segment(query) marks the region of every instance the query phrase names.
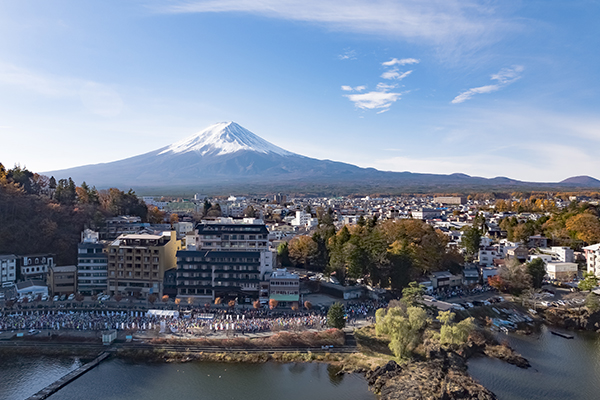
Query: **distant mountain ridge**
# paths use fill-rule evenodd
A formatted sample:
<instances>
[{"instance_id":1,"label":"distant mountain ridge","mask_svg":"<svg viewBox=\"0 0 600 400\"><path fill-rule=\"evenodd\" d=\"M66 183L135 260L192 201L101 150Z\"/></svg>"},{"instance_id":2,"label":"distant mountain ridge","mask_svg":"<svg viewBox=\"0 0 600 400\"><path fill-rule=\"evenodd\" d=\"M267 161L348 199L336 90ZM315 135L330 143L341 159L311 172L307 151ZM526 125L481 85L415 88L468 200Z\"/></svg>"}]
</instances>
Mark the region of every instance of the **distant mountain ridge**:
<instances>
[{"instance_id":1,"label":"distant mountain ridge","mask_svg":"<svg viewBox=\"0 0 600 400\"><path fill-rule=\"evenodd\" d=\"M292 153L265 140L234 122L221 122L213 125L190 137L154 151L114 162L82 166L44 173L57 178L72 177L77 183L85 181L100 188L113 187L141 189L146 188L166 189L178 187L193 190L197 188L265 188L275 192L279 188L308 187L321 188L332 193L362 188L373 190L383 189L388 192L413 190L417 188L441 191L471 187L475 188L504 189L511 187L600 187L600 181L590 177L576 177L567 179L560 183L529 183L502 177L488 179L457 173L449 175L380 171L373 168L363 168L347 163L316 159Z\"/></svg>"},{"instance_id":2,"label":"distant mountain ridge","mask_svg":"<svg viewBox=\"0 0 600 400\"><path fill-rule=\"evenodd\" d=\"M600 180L594 178L589 176L574 176L576 177L571 177L563 180L559 183L563 184L576 185L592 187L600 187Z\"/></svg>"}]
</instances>

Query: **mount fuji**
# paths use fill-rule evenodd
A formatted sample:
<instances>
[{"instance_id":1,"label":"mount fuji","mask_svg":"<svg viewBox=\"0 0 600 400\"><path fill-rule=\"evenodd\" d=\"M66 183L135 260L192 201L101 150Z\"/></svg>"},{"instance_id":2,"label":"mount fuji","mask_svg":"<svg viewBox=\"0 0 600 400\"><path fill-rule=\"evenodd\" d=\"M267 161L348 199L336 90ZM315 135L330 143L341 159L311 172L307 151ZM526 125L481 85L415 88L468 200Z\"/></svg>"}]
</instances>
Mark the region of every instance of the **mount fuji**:
<instances>
[{"instance_id":1,"label":"mount fuji","mask_svg":"<svg viewBox=\"0 0 600 400\"><path fill-rule=\"evenodd\" d=\"M234 122L221 122L213 125L190 137L154 151L114 162L82 166L43 173L58 178L72 177L77 184L84 181L99 188L115 187L122 188L133 188L141 192L172 190L186 192L210 190L216 192L233 188L250 193L271 192L278 190L291 190L314 193L351 193L367 189L383 193L423 190L443 192L452 189L471 188L475 187L481 189L532 186L555 187L560 184L527 183L506 178L487 179L460 174L443 175L379 171L372 168L362 168L346 163L310 158L287 151L265 140Z\"/></svg>"}]
</instances>

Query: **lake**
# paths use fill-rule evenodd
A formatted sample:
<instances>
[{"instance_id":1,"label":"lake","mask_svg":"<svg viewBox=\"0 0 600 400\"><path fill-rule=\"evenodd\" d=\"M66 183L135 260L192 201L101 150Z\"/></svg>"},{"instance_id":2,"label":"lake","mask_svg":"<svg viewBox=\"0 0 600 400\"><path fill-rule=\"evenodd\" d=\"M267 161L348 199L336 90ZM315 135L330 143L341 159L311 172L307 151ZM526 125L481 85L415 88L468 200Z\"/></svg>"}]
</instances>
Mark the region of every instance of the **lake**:
<instances>
[{"instance_id":1,"label":"lake","mask_svg":"<svg viewBox=\"0 0 600 400\"><path fill-rule=\"evenodd\" d=\"M336 376L333 368L321 363L293 363L235 364L195 362L180 364L136 364L111 358L48 398L52 400L138 399L153 400L176 399L236 400L326 400L337 398L348 400L373 400L377 397L368 390L368 385L362 376L356 375ZM37 360L19 357L15 360L1 360L0 399L21 400L33 394L65 373L79 365L77 359L41 357Z\"/></svg>"},{"instance_id":2,"label":"lake","mask_svg":"<svg viewBox=\"0 0 600 400\"><path fill-rule=\"evenodd\" d=\"M502 400L539 400L592 399L600 398L600 335L594 332L567 332L574 335L575 339L567 339L551 334L547 327L542 326L540 333L524 336L513 334L498 334L498 340L507 340L514 349L528 359L532 367L525 370L496 359L484 358L476 358L469 361L469 373L483 385L495 393Z\"/></svg>"}]
</instances>

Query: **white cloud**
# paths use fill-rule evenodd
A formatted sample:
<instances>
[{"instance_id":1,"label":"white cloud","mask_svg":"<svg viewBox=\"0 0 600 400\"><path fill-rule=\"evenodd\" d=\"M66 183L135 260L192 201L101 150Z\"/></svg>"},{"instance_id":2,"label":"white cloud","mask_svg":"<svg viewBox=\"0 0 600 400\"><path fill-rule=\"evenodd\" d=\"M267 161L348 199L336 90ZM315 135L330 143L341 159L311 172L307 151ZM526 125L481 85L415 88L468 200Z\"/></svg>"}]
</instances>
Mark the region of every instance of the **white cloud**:
<instances>
[{"instance_id":1,"label":"white cloud","mask_svg":"<svg viewBox=\"0 0 600 400\"><path fill-rule=\"evenodd\" d=\"M483 86L469 89L456 96L451 102L453 104L458 104L470 99L477 94L482 94L495 92L521 78L520 77L519 73L523 71L525 67L517 65L510 68L503 68L496 74L491 75L491 79L500 82L496 84Z\"/></svg>"},{"instance_id":2,"label":"white cloud","mask_svg":"<svg viewBox=\"0 0 600 400\"><path fill-rule=\"evenodd\" d=\"M401 59L393 58L392 60L385 62L382 63L383 66L392 66L397 65L402 66L408 64L415 64L420 62L421 61L413 58L409 58Z\"/></svg>"},{"instance_id":3,"label":"white cloud","mask_svg":"<svg viewBox=\"0 0 600 400\"><path fill-rule=\"evenodd\" d=\"M390 84L382 83L378 83L377 88L379 90L390 90L395 88L398 86L395 84Z\"/></svg>"},{"instance_id":4,"label":"white cloud","mask_svg":"<svg viewBox=\"0 0 600 400\"><path fill-rule=\"evenodd\" d=\"M337 30L390 36L394 38L412 40L419 39L435 45L477 48L481 45L495 40L495 33L511 30L510 23L501 19L491 3L474 0L410 0L400 1L378 0L259 0L175 0L167 3L156 0L146 0L157 12L170 13L195 13L244 12L274 18L318 23Z\"/></svg>"},{"instance_id":5,"label":"white cloud","mask_svg":"<svg viewBox=\"0 0 600 400\"><path fill-rule=\"evenodd\" d=\"M413 72L414 71L410 70L405 72L400 72L396 69L392 69L383 73L380 78L387 79L401 80L403 79Z\"/></svg>"},{"instance_id":6,"label":"white cloud","mask_svg":"<svg viewBox=\"0 0 600 400\"><path fill-rule=\"evenodd\" d=\"M349 50L344 53L337 56L341 60L355 60L356 58L356 51L354 50Z\"/></svg>"},{"instance_id":7,"label":"white cloud","mask_svg":"<svg viewBox=\"0 0 600 400\"><path fill-rule=\"evenodd\" d=\"M346 97L355 104L356 107L362 109L387 109L395 102L401 98L401 93L388 92L385 88L381 90L373 91L365 93L344 95Z\"/></svg>"},{"instance_id":8,"label":"white cloud","mask_svg":"<svg viewBox=\"0 0 600 400\"><path fill-rule=\"evenodd\" d=\"M342 85L344 86L341 86L341 89L345 91L355 91L360 92L366 89L366 86L362 85L354 87L354 88L350 86L346 85Z\"/></svg>"}]
</instances>

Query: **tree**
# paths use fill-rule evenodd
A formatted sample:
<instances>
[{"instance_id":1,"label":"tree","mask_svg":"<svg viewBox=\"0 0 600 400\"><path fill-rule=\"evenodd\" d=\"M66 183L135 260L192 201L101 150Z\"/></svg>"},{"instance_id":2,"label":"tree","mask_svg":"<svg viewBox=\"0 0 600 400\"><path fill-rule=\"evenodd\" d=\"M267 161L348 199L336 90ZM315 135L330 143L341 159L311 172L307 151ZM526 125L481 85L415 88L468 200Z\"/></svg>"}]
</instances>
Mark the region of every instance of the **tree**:
<instances>
[{"instance_id":1,"label":"tree","mask_svg":"<svg viewBox=\"0 0 600 400\"><path fill-rule=\"evenodd\" d=\"M274 299L270 299L269 302L269 308L272 310L276 308L278 304L278 301Z\"/></svg>"},{"instance_id":2,"label":"tree","mask_svg":"<svg viewBox=\"0 0 600 400\"><path fill-rule=\"evenodd\" d=\"M175 213L171 213L169 217L169 223L170 223L172 227L174 224L179 222L179 215Z\"/></svg>"},{"instance_id":3,"label":"tree","mask_svg":"<svg viewBox=\"0 0 600 400\"><path fill-rule=\"evenodd\" d=\"M304 307L308 310L312 309L312 303L308 300L304 302Z\"/></svg>"},{"instance_id":4,"label":"tree","mask_svg":"<svg viewBox=\"0 0 600 400\"><path fill-rule=\"evenodd\" d=\"M255 208L251 205L250 205L246 207L244 211L244 216L247 218L256 218L257 216L257 212Z\"/></svg>"},{"instance_id":5,"label":"tree","mask_svg":"<svg viewBox=\"0 0 600 400\"><path fill-rule=\"evenodd\" d=\"M341 303L337 302L330 306L327 316L327 323L330 327L339 329L343 329L345 326L344 307Z\"/></svg>"},{"instance_id":6,"label":"tree","mask_svg":"<svg viewBox=\"0 0 600 400\"><path fill-rule=\"evenodd\" d=\"M445 344L460 345L465 343L469 335L474 328L474 320L472 317L466 319L456 324L451 323L456 315L450 311L438 311L438 319L442 324L440 331L440 343Z\"/></svg>"},{"instance_id":7,"label":"tree","mask_svg":"<svg viewBox=\"0 0 600 400\"><path fill-rule=\"evenodd\" d=\"M279 264L283 267L287 267L292 265L289 256L289 249L288 244L287 242L283 242L278 245L277 250L277 259Z\"/></svg>"},{"instance_id":8,"label":"tree","mask_svg":"<svg viewBox=\"0 0 600 400\"><path fill-rule=\"evenodd\" d=\"M531 283L533 287L538 289L541 288L544 277L546 275L545 262L540 258L536 258L530 262L526 264L527 272L531 278Z\"/></svg>"},{"instance_id":9,"label":"tree","mask_svg":"<svg viewBox=\"0 0 600 400\"><path fill-rule=\"evenodd\" d=\"M166 214L165 212L158 209L158 207L154 206L149 206L148 209L147 218L149 223L154 224L159 224L164 223L165 218Z\"/></svg>"},{"instance_id":10,"label":"tree","mask_svg":"<svg viewBox=\"0 0 600 400\"><path fill-rule=\"evenodd\" d=\"M504 285L503 291L508 292L514 295L519 295L523 291L531 287L531 277L527 271L526 265L520 263L515 259L507 262L507 264L499 268L498 278Z\"/></svg>"},{"instance_id":11,"label":"tree","mask_svg":"<svg viewBox=\"0 0 600 400\"><path fill-rule=\"evenodd\" d=\"M408 306L418 306L423 299L424 291L424 287L420 285L416 282L410 282L408 287L404 288L402 291L402 296L401 301Z\"/></svg>"},{"instance_id":12,"label":"tree","mask_svg":"<svg viewBox=\"0 0 600 400\"><path fill-rule=\"evenodd\" d=\"M318 248L317 244L310 236L296 236L288 243L289 257L292 263L296 266L302 266L310 270L310 268L316 256L317 256Z\"/></svg>"},{"instance_id":13,"label":"tree","mask_svg":"<svg viewBox=\"0 0 600 400\"><path fill-rule=\"evenodd\" d=\"M588 310L592 313L597 312L600 308L600 302L597 295L591 292L586 296L585 303L585 304Z\"/></svg>"},{"instance_id":14,"label":"tree","mask_svg":"<svg viewBox=\"0 0 600 400\"><path fill-rule=\"evenodd\" d=\"M163 295L161 299L161 301L165 303L168 302L169 298L169 296L167 295Z\"/></svg>"},{"instance_id":15,"label":"tree","mask_svg":"<svg viewBox=\"0 0 600 400\"><path fill-rule=\"evenodd\" d=\"M465 229L461 238L461 243L469 260L473 260L478 253L482 235L480 230L473 226Z\"/></svg>"},{"instance_id":16,"label":"tree","mask_svg":"<svg viewBox=\"0 0 600 400\"><path fill-rule=\"evenodd\" d=\"M585 291L590 291L597 287L598 285L598 277L592 273L586 273L584 274L584 278L583 280L579 282L578 287L580 290Z\"/></svg>"},{"instance_id":17,"label":"tree","mask_svg":"<svg viewBox=\"0 0 600 400\"><path fill-rule=\"evenodd\" d=\"M219 217L222 215L221 208L219 204L212 205L206 214L206 216L211 217Z\"/></svg>"},{"instance_id":18,"label":"tree","mask_svg":"<svg viewBox=\"0 0 600 400\"><path fill-rule=\"evenodd\" d=\"M587 243L593 243L600 242L600 221L597 216L587 212L583 212L568 219L565 223L566 228L571 235L580 240Z\"/></svg>"},{"instance_id":19,"label":"tree","mask_svg":"<svg viewBox=\"0 0 600 400\"><path fill-rule=\"evenodd\" d=\"M260 304L261 305L259 300L255 300L252 304L253 304L253 308L257 310L260 308Z\"/></svg>"},{"instance_id":20,"label":"tree","mask_svg":"<svg viewBox=\"0 0 600 400\"><path fill-rule=\"evenodd\" d=\"M150 304L154 304L158 298L159 297L155 294L151 294L148 296L148 300Z\"/></svg>"},{"instance_id":21,"label":"tree","mask_svg":"<svg viewBox=\"0 0 600 400\"><path fill-rule=\"evenodd\" d=\"M390 339L389 347L397 358L408 358L421 341L422 333L428 322L427 314L425 310L419 307L408 307L404 309L400 307L393 307L386 309L378 309L376 313L376 331L377 335L388 335Z\"/></svg>"}]
</instances>

